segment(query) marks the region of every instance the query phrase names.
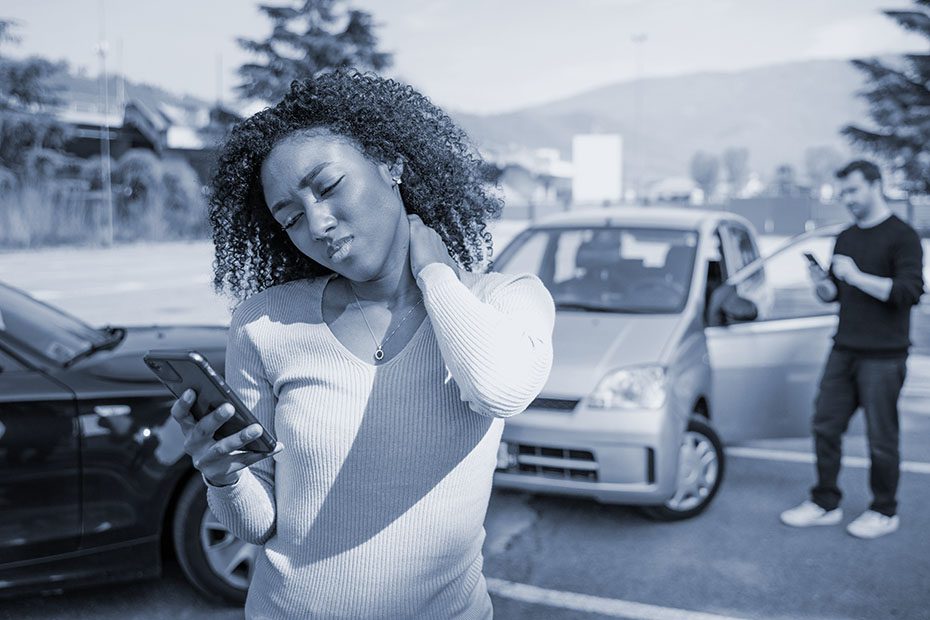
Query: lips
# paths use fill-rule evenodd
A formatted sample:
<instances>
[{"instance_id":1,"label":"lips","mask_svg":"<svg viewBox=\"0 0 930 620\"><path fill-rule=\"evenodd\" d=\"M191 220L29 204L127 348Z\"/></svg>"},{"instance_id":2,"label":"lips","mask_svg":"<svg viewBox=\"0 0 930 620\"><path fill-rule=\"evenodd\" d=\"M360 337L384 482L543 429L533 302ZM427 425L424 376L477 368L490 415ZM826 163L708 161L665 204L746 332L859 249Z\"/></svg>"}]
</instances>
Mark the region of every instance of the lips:
<instances>
[{"instance_id":1,"label":"lips","mask_svg":"<svg viewBox=\"0 0 930 620\"><path fill-rule=\"evenodd\" d=\"M351 244L353 238L351 235L342 238L333 243L328 246L327 253L330 259L337 257L341 258L346 252L341 250L349 248L347 246Z\"/></svg>"}]
</instances>

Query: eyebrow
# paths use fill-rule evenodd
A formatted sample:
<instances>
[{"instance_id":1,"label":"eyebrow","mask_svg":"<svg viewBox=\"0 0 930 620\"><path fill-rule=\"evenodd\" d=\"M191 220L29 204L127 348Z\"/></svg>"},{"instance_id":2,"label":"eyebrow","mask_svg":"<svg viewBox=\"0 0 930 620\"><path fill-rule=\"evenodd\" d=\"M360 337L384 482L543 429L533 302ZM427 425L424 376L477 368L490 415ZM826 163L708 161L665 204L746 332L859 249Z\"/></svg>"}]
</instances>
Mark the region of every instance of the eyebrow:
<instances>
[{"instance_id":1,"label":"eyebrow","mask_svg":"<svg viewBox=\"0 0 930 620\"><path fill-rule=\"evenodd\" d=\"M318 164L311 169L308 174L303 177L298 184L297 190L301 190L307 188L313 181L331 162L326 161ZM286 198L279 201L271 207L272 216L285 207L291 201L287 198Z\"/></svg>"}]
</instances>

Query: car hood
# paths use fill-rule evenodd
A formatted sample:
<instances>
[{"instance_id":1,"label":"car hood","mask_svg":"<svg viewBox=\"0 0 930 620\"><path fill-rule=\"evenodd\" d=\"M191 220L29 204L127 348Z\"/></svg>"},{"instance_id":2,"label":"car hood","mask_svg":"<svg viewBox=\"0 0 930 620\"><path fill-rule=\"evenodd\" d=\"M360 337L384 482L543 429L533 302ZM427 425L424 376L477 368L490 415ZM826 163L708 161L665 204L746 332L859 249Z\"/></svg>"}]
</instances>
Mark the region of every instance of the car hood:
<instances>
[{"instance_id":1,"label":"car hood","mask_svg":"<svg viewBox=\"0 0 930 620\"><path fill-rule=\"evenodd\" d=\"M87 373L103 379L129 382L158 383L158 379L144 363L142 357L149 349L189 349L196 350L203 354L217 371L223 373L224 367L227 328L222 326L156 326L145 327L128 327L126 337L115 349L98 352L81 363Z\"/></svg>"},{"instance_id":2,"label":"car hood","mask_svg":"<svg viewBox=\"0 0 930 620\"><path fill-rule=\"evenodd\" d=\"M663 352L682 319L681 315L644 315L568 312L557 312L553 337L554 358L552 371L541 396L550 397L581 398L591 393L601 378L610 370L630 366L664 363Z\"/></svg>"}]
</instances>

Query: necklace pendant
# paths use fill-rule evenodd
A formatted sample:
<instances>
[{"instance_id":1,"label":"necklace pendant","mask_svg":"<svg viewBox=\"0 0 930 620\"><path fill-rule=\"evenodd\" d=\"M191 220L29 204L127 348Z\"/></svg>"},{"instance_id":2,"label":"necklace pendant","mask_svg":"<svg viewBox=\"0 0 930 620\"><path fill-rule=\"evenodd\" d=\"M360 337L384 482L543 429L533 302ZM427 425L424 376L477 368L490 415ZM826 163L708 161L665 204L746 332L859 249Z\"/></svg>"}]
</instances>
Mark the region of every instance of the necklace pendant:
<instances>
[{"instance_id":1,"label":"necklace pendant","mask_svg":"<svg viewBox=\"0 0 930 620\"><path fill-rule=\"evenodd\" d=\"M376 351L374 355L375 359L379 361L383 359L384 355L384 354L383 350L379 347Z\"/></svg>"}]
</instances>

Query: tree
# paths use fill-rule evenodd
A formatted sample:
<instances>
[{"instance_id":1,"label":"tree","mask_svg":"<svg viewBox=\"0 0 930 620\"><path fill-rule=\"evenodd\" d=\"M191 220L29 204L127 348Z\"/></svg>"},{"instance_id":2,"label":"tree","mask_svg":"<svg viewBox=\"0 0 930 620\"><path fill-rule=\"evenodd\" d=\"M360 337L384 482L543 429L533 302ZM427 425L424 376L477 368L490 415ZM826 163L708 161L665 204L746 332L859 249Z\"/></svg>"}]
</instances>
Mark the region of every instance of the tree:
<instances>
[{"instance_id":1,"label":"tree","mask_svg":"<svg viewBox=\"0 0 930 620\"><path fill-rule=\"evenodd\" d=\"M813 192L818 193L823 186L829 184L832 180L836 171L843 165L844 157L840 151L831 146L815 146L805 149L804 156L805 172Z\"/></svg>"},{"instance_id":2,"label":"tree","mask_svg":"<svg viewBox=\"0 0 930 620\"><path fill-rule=\"evenodd\" d=\"M736 193L743 189L746 185L749 179L749 151L745 148L728 148L723 154L723 162L727 175L727 179L731 186L732 191Z\"/></svg>"},{"instance_id":3,"label":"tree","mask_svg":"<svg viewBox=\"0 0 930 620\"><path fill-rule=\"evenodd\" d=\"M0 54L0 166L21 176L25 171L26 154L37 148L60 149L66 140L66 132L63 126L45 112L47 107L59 104L58 89L51 80L67 67L63 62L53 62L37 57L22 59L12 59ZM16 26L15 22L0 19L0 43L18 43L19 39L13 32Z\"/></svg>"},{"instance_id":4,"label":"tree","mask_svg":"<svg viewBox=\"0 0 930 620\"><path fill-rule=\"evenodd\" d=\"M789 164L782 164L776 167L774 175L771 191L774 196L795 196L799 194L801 190L797 183L795 169Z\"/></svg>"},{"instance_id":5,"label":"tree","mask_svg":"<svg viewBox=\"0 0 930 620\"><path fill-rule=\"evenodd\" d=\"M930 194L930 97L930 53L907 54L893 66L874 58L853 60L853 65L864 73L869 87L861 93L869 103L870 115L875 127L868 129L852 125L844 127L842 133L854 144L876 155L898 172L905 190L920 194ZM910 10L884 10L884 14L898 22L902 27L930 39L930 0L915 0Z\"/></svg>"},{"instance_id":6,"label":"tree","mask_svg":"<svg viewBox=\"0 0 930 620\"><path fill-rule=\"evenodd\" d=\"M720 171L720 160L716 155L702 151L698 151L693 156L691 160L690 167L691 177L702 190L704 194L705 202L709 200L716 188L719 181Z\"/></svg>"},{"instance_id":7,"label":"tree","mask_svg":"<svg viewBox=\"0 0 930 620\"><path fill-rule=\"evenodd\" d=\"M321 71L343 67L354 67L379 71L388 67L392 62L391 54L378 51L373 19L369 13L347 7L345 0L304 0L297 5L281 6L259 5L260 10L273 22L272 34L263 40L258 41L241 38L237 40L240 46L261 58L261 62L243 64L238 71L243 81L236 88L241 98L263 100L269 102L277 101L288 91L292 80L309 78Z\"/></svg>"}]
</instances>

